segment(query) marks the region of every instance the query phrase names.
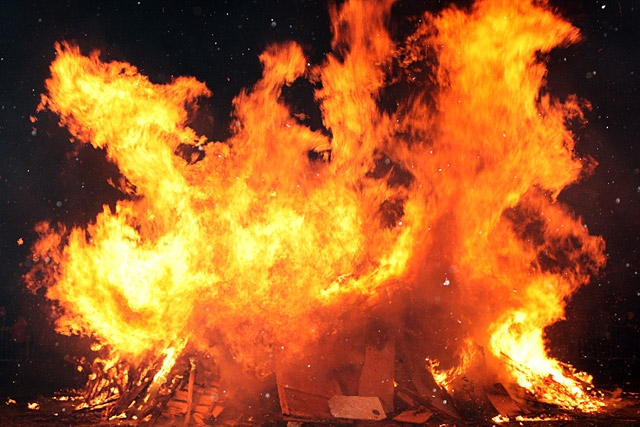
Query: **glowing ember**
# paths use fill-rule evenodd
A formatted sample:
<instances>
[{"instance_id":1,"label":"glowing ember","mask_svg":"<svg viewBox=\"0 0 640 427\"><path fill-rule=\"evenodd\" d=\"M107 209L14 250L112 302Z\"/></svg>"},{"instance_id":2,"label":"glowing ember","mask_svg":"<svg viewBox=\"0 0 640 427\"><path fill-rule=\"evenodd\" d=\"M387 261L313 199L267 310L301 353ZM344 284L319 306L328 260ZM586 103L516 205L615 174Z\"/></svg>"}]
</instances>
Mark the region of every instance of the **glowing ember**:
<instances>
[{"instance_id":1,"label":"glowing ember","mask_svg":"<svg viewBox=\"0 0 640 427\"><path fill-rule=\"evenodd\" d=\"M581 102L574 97L561 101L546 93L544 55L555 47L579 41L578 30L535 1L479 1L469 12L450 7L437 16L426 14L406 41L395 44L385 27L393 1L378 2L351 1L332 11L335 52L318 65L309 65L300 46L292 42L269 47L260 57L263 68L262 80L234 100L233 136L222 142L209 141L189 127L189 111L196 109L198 98L212 95L203 82L181 76L168 85L153 84L128 62L102 62L97 52L84 57L78 47L65 43L56 46L57 53L40 107L55 112L75 140L104 149L126 179L123 197L112 210L107 205L91 224L69 230L43 223L36 226L41 237L32 249L37 265L27 277L31 289L46 287L48 298L59 302L58 331L92 336L110 352L93 364L106 373L120 366L118 375L158 354L165 354L156 378L160 383L186 345L202 349L224 344L239 363L259 374L271 374L276 356L281 359L300 352L326 334L340 334L343 314L355 311L364 319L371 301L403 291L429 322L416 318L413 326L427 335L446 328L451 336L432 343L427 358L465 354L462 346L482 348L495 376L515 382L542 400L591 412L603 404L587 391L590 381L548 357L542 330L563 317L565 300L604 263L603 246L556 197L594 165L591 160L577 158L567 120L581 118ZM316 85L315 94L327 132L313 131L298 121L281 98L282 88L304 78ZM394 108L382 107L391 82L407 90L395 90Z\"/></svg>"},{"instance_id":2,"label":"glowing ember","mask_svg":"<svg viewBox=\"0 0 640 427\"><path fill-rule=\"evenodd\" d=\"M513 421L520 422L539 422L562 421L572 421L571 417L565 414L559 414L561 415L545 416L519 416L513 417ZM510 418L502 415L499 415L492 418L492 421L498 423L507 423L512 421Z\"/></svg>"}]
</instances>

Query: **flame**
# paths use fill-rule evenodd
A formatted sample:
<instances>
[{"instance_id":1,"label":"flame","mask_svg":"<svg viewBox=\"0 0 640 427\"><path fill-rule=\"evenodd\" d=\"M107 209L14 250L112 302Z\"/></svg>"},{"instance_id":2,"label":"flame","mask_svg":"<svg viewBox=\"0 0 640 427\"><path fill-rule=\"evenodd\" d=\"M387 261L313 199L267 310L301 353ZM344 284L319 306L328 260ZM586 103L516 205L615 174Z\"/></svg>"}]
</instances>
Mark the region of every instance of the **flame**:
<instances>
[{"instance_id":1,"label":"flame","mask_svg":"<svg viewBox=\"0 0 640 427\"><path fill-rule=\"evenodd\" d=\"M461 350L461 353L458 357L458 364L444 370L440 369L440 361L436 359L427 359L427 369L432 375L437 384L442 388L450 392L450 385L458 378L468 372L477 356L473 341L468 338Z\"/></svg>"},{"instance_id":2,"label":"flame","mask_svg":"<svg viewBox=\"0 0 640 427\"><path fill-rule=\"evenodd\" d=\"M209 89L195 78L181 77L168 84L155 84L127 62L103 62L96 51L85 57L77 46L65 42L55 46L57 52L39 109L55 112L74 140L104 150L126 179L122 197L113 208L106 205L90 225L68 229L43 222L36 227L41 237L32 249L36 266L26 279L32 289L46 287L47 297L59 304L57 327L60 332L90 335L112 352L109 364L142 363L149 354L178 354L187 342L205 347L223 342L239 362L258 372L272 372L274 352L303 352L305 345L337 330L341 314L364 309L363 301L405 289L418 304L443 307L442 323L454 320L461 337L489 350L511 378L545 400L581 410L595 410L602 402L584 391L578 375L562 369L546 354L543 329L563 317L565 300L604 264L602 238L591 236L580 220L558 198L562 190L590 171L596 162L577 157L567 121L583 119L581 110L589 105L573 96L561 101L547 92L544 58L552 49L579 41L579 31L539 1L483 0L467 10L450 7L437 15L425 14L405 41L394 41L386 28L393 1L352 1L331 8L335 50L320 64L309 64L301 47L294 42L272 45L261 54L262 79L234 99L233 135L226 141L210 141L188 125L199 98L212 96ZM312 130L297 119L281 97L283 88L301 79L312 82L326 132ZM545 392L549 376L559 385L553 392ZM391 107L383 100L396 96Z\"/></svg>"},{"instance_id":3,"label":"flame","mask_svg":"<svg viewBox=\"0 0 640 427\"><path fill-rule=\"evenodd\" d=\"M564 366L558 361L548 357L544 344L542 327L536 326L536 321L531 319L531 315L524 311L519 311L512 314L511 318L498 325L491 338L491 349L504 357L506 363L518 384L536 396L539 400L550 403L569 409L579 408L587 412L593 412L605 406L604 400L596 398L597 394L591 392L592 377L584 373L577 372L569 366Z\"/></svg>"}]
</instances>

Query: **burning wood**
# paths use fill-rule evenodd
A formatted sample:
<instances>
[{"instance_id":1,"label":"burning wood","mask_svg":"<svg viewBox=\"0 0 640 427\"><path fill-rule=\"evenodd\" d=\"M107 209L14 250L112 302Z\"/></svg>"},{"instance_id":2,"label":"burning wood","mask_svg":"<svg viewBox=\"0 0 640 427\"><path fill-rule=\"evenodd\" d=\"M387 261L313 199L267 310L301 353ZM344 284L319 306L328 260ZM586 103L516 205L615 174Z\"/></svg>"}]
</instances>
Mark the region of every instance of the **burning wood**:
<instances>
[{"instance_id":1,"label":"burning wood","mask_svg":"<svg viewBox=\"0 0 640 427\"><path fill-rule=\"evenodd\" d=\"M523 402L486 386L500 382L506 390L525 390L534 399L570 410L598 412L604 405L603 397L591 391L590 379L548 357L543 329L563 317L566 300L604 264L604 246L558 198L559 193L589 171L594 162L576 157L568 120L580 120L585 103L572 96L562 102L546 92L544 56L554 48L579 41L578 30L537 1L480 0L467 10L450 7L436 15L425 13L404 40L395 40L386 28L394 1L367 2L355 0L331 8L335 49L319 64L310 64L300 46L293 42L269 46L260 56L264 74L252 89L241 92L234 101L233 134L227 141L209 141L189 127L190 113L211 90L194 78L178 78L168 85L156 85L126 62L102 62L97 52L85 57L76 45L60 43L39 109L55 112L76 141L103 149L123 174L122 198L114 208L106 206L93 223L69 230L46 223L36 226L41 238L33 247L34 269L25 277L34 292L44 287L48 298L56 302L58 331L93 336L107 354L97 361L87 389L87 408L107 408L107 416L149 421L163 414L182 414L186 425L221 413L216 400L201 400L212 385L198 385L198 358L189 364L187 355L214 353L215 362L258 378L274 378L282 413L293 421L341 418L379 420L389 415L411 423L435 417L456 421L467 417L516 414ZM283 100L283 87L307 80L323 117L324 132L306 127ZM401 92L392 107L381 100ZM328 345L317 354L308 354L319 342Z\"/></svg>"},{"instance_id":2,"label":"burning wood","mask_svg":"<svg viewBox=\"0 0 640 427\"><path fill-rule=\"evenodd\" d=\"M386 415L379 398L375 397L351 396L334 395L328 402L331 414L335 418L363 420L372 420L376 421L385 419Z\"/></svg>"}]
</instances>

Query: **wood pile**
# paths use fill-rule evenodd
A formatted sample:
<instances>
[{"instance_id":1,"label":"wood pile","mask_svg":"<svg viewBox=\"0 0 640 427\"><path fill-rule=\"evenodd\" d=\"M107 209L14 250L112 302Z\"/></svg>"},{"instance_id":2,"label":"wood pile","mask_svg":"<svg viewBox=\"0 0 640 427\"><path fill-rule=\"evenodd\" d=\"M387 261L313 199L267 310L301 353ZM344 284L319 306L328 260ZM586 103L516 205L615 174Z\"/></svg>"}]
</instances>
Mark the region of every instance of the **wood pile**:
<instances>
[{"instance_id":1,"label":"wood pile","mask_svg":"<svg viewBox=\"0 0 640 427\"><path fill-rule=\"evenodd\" d=\"M411 354L404 354L394 338L350 352L352 357L334 357L329 364L316 363L324 357L314 355L277 364L267 392L242 397L225 393L225 387L233 390L234 384L221 385L218 369L211 360L200 355L191 357L181 356L162 384L155 384L152 380L159 372L160 360L151 363L138 374L130 371L126 385L104 378L88 390L88 397L101 397L101 403L84 408L104 411L104 419L136 422L141 425L164 426L191 426L214 425L234 426L279 425L286 423L291 427L320 423L330 425L384 422L380 425L437 424L461 425L488 420L497 415L512 417L529 413L553 413L554 407L538 403L523 391L518 395L499 384L481 384L464 377L457 379L451 386L452 394L440 387L426 367L425 360ZM107 389L115 393L110 398L106 393ZM270 402L265 406L265 394Z\"/></svg>"}]
</instances>

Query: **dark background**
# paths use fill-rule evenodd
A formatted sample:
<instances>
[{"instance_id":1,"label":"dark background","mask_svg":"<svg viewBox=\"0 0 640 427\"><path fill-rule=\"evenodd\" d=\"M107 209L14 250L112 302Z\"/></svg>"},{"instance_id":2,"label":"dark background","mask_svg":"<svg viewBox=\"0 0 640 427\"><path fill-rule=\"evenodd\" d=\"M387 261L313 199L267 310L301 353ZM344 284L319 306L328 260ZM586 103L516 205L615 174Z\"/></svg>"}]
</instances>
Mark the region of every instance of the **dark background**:
<instances>
[{"instance_id":1,"label":"dark background","mask_svg":"<svg viewBox=\"0 0 640 427\"><path fill-rule=\"evenodd\" d=\"M231 99L244 87L250 87L260 76L258 55L272 41L295 40L302 45L311 63L319 63L330 50L330 28L326 2L294 0L160 2L156 1L105 2L4 0L0 5L0 302L7 314L0 313L0 326L6 331L22 318L27 320L31 342L21 361L8 352L0 363L1 382L27 388L36 383L58 388L77 381L69 355L81 354L86 342L53 334L46 301L25 291L20 277L29 269L29 247L35 240L34 225L41 220L82 225L93 219L104 203L111 203L123 196L106 183L108 178L117 176L117 169L105 161L103 152L70 144L67 132L57 127L57 117L41 112L35 125L28 119L35 113L54 54L55 41L76 41L85 54L97 48L104 59L130 62L155 83L169 82L173 76L191 75L206 83L215 95L203 107L207 113L199 131L216 140L227 135ZM600 163L594 175L564 191L560 197L574 208L593 234L603 235L607 243L608 267L570 301L566 320L548 329L554 354L595 375L597 385L638 389L640 291L639 260L640 217L640 7L636 0L551 2L553 7L580 29L585 39L576 46L554 51L548 60L550 92L560 97L573 93L592 102L587 125L576 129L578 153L594 157ZM399 0L393 8L391 28L402 29L423 10L438 11L449 3L439 1ZM58 368L47 370L47 375L35 374L44 361Z\"/></svg>"}]
</instances>

